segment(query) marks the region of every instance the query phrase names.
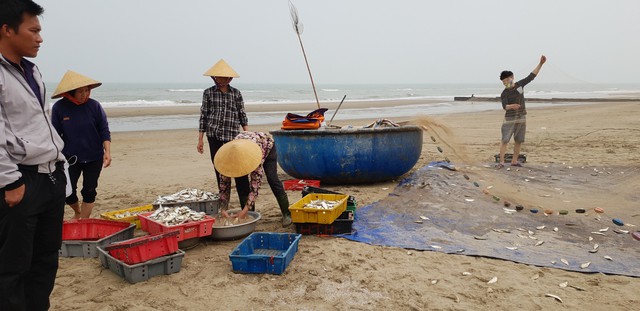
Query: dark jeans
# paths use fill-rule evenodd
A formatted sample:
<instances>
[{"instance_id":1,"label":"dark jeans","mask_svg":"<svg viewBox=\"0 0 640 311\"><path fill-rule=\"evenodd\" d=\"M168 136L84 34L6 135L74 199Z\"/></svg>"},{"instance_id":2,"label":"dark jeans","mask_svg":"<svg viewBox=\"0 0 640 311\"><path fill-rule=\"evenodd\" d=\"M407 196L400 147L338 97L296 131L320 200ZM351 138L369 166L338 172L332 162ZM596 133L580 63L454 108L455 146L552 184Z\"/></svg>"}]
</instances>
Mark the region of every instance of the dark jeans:
<instances>
[{"instance_id":1,"label":"dark jeans","mask_svg":"<svg viewBox=\"0 0 640 311\"><path fill-rule=\"evenodd\" d=\"M58 251L61 245L62 237L62 228L65 200L66 177L63 170L59 169L50 175L38 173L30 170L21 169L25 185L25 193L21 202L13 207L9 207L5 201L5 190L0 191L0 310L47 310L49 306L49 296L53 288L58 266Z\"/></svg>"},{"instance_id":2,"label":"dark jeans","mask_svg":"<svg viewBox=\"0 0 640 311\"><path fill-rule=\"evenodd\" d=\"M249 180L248 176L241 176L243 177L235 178L236 188L242 207L247 200L250 191L250 187ZM227 142L220 141L214 138L207 137L209 145L212 164L217 151ZM220 182L220 173L214 168L215 172L218 186Z\"/></svg>"},{"instance_id":3,"label":"dark jeans","mask_svg":"<svg viewBox=\"0 0 640 311\"><path fill-rule=\"evenodd\" d=\"M103 160L101 160L84 163L76 163L68 167L69 175L72 188L72 194L66 199L66 203L71 205L79 201L77 194L77 184L81 174L83 178L83 183L81 193L83 198L83 202L90 203L94 203L97 193L96 189L98 185L98 181L103 165Z\"/></svg>"},{"instance_id":4,"label":"dark jeans","mask_svg":"<svg viewBox=\"0 0 640 311\"><path fill-rule=\"evenodd\" d=\"M263 167L267 180L272 191L275 197L278 198L286 197L287 195L284 188L282 183L278 177L277 172L277 153L275 144L267 156L264 162Z\"/></svg>"}]
</instances>

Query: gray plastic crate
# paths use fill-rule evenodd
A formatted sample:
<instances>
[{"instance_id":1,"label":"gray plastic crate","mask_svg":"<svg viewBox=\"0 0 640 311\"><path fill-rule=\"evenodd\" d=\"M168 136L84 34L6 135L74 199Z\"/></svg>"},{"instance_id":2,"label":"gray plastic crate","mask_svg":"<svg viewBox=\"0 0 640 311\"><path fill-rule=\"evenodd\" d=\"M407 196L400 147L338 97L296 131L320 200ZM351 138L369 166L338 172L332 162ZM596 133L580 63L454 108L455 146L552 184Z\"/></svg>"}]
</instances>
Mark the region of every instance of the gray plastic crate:
<instances>
[{"instance_id":1,"label":"gray plastic crate","mask_svg":"<svg viewBox=\"0 0 640 311\"><path fill-rule=\"evenodd\" d=\"M131 223L130 226L109 236L96 241L87 241L75 240L63 241L60 249L59 250L59 256L64 257L75 257L94 258L98 257L97 246L103 246L117 242L127 240L133 238L136 225Z\"/></svg>"},{"instance_id":2,"label":"gray plastic crate","mask_svg":"<svg viewBox=\"0 0 640 311\"><path fill-rule=\"evenodd\" d=\"M161 204L164 208L165 207L186 206L195 211L199 212L203 212L208 215L217 215L219 212L219 204L220 206L219 200L208 200L206 201L187 202L181 203L165 203ZM153 204L154 210L158 208L160 204Z\"/></svg>"},{"instance_id":3,"label":"gray plastic crate","mask_svg":"<svg viewBox=\"0 0 640 311\"><path fill-rule=\"evenodd\" d=\"M186 252L179 250L174 254L161 257L144 262L132 265L129 265L109 255L110 254L101 247L98 246L99 258L103 267L110 270L132 284L145 281L152 277L160 275L167 275L179 272L181 268L182 261Z\"/></svg>"}]
</instances>

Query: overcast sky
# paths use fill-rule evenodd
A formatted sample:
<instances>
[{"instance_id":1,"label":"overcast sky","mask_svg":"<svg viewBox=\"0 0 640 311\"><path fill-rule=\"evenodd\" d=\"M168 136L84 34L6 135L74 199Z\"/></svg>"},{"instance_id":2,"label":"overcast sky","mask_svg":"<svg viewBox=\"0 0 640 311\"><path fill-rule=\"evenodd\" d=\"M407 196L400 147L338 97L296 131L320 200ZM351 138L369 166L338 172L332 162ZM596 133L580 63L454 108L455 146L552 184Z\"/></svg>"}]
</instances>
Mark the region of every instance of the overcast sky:
<instances>
[{"instance_id":1,"label":"overcast sky","mask_svg":"<svg viewBox=\"0 0 640 311\"><path fill-rule=\"evenodd\" d=\"M321 84L340 83L494 83L502 69L512 69L520 78L534 68L542 52L549 57L548 65L543 70L544 82L640 83L640 0L599 1L585 0L490 1L482 0L449 1L371 0L296 0L296 5L305 28L302 36L316 82ZM226 59L246 83L309 83L299 44L292 28L287 0L180 0L35 0L46 9L42 19L44 43L36 60L47 81L58 81L68 68L105 82L209 82L201 74L220 58Z\"/></svg>"}]
</instances>

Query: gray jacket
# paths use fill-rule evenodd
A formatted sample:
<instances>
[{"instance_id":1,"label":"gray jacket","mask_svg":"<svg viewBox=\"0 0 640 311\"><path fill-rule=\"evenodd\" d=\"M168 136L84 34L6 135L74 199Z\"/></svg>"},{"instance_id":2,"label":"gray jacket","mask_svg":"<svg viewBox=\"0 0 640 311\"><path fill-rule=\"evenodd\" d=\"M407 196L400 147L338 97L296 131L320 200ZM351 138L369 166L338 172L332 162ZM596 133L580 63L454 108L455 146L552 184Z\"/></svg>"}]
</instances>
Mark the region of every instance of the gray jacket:
<instances>
[{"instance_id":1,"label":"gray jacket","mask_svg":"<svg viewBox=\"0 0 640 311\"><path fill-rule=\"evenodd\" d=\"M40 94L34 94L23 75L0 54L0 189L14 183L20 179L22 175L18 170L18 164L27 165L37 165L39 173L50 173L55 171L55 162L65 160L62 151L64 143L53 127L50 120L51 108L48 103L41 107L38 97L44 99L45 89L39 69L34 65L34 77L40 88Z\"/></svg>"}]
</instances>

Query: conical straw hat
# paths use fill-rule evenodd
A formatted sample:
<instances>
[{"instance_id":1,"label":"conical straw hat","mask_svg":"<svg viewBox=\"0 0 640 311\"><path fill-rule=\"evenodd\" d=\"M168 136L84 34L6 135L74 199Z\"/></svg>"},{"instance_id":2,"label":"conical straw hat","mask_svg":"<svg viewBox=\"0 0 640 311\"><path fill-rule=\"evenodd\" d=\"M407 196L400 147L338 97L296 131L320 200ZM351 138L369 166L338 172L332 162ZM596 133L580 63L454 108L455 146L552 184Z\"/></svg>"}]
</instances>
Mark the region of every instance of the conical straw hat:
<instances>
[{"instance_id":1,"label":"conical straw hat","mask_svg":"<svg viewBox=\"0 0 640 311\"><path fill-rule=\"evenodd\" d=\"M82 87L87 86L91 89L98 87L103 84L100 82L92 79L88 77L75 72L70 70L68 70L64 75L53 94L51 98L54 99L60 97L65 93Z\"/></svg>"},{"instance_id":2,"label":"conical straw hat","mask_svg":"<svg viewBox=\"0 0 640 311\"><path fill-rule=\"evenodd\" d=\"M205 75L203 76L222 77L226 77L239 78L239 74L235 71L228 65L224 59L221 59L202 75Z\"/></svg>"},{"instance_id":3,"label":"conical straw hat","mask_svg":"<svg viewBox=\"0 0 640 311\"><path fill-rule=\"evenodd\" d=\"M262 161L262 151L258 144L246 139L238 139L225 144L219 149L214 158L214 168L224 176L236 178L247 175L259 167Z\"/></svg>"}]
</instances>

